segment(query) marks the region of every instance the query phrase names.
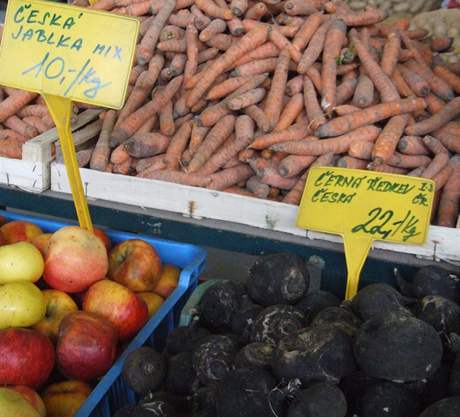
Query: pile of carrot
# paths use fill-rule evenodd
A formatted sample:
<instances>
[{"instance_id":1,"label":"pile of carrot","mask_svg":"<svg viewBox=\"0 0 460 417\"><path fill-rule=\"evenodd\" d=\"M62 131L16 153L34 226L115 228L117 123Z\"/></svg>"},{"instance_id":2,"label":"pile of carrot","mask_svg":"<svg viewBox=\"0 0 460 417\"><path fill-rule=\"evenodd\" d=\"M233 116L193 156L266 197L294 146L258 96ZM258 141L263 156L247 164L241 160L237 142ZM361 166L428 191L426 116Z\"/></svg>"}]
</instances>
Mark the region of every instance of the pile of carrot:
<instances>
[{"instance_id":1,"label":"pile of carrot","mask_svg":"<svg viewBox=\"0 0 460 417\"><path fill-rule=\"evenodd\" d=\"M126 104L120 112L106 111L93 129L100 131L80 153L80 165L103 171L173 182L299 205L309 168L313 166L338 166L432 178L436 185L436 205L433 223L454 228L458 216L460 188L460 67L441 63L437 54L450 45L448 40L432 40L424 30L409 30L409 22L403 18L386 25L384 11L371 8L354 12L344 1L306 0L118 0L99 0L92 8L139 17L142 24Z\"/></svg>"}]
</instances>

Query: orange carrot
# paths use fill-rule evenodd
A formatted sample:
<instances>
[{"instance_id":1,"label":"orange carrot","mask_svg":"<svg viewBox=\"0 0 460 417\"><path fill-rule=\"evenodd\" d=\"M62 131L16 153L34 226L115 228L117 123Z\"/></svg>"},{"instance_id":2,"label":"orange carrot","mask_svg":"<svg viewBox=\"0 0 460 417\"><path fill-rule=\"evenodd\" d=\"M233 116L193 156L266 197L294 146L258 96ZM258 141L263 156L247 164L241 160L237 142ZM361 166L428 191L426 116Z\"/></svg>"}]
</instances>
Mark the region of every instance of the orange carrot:
<instances>
[{"instance_id":1,"label":"orange carrot","mask_svg":"<svg viewBox=\"0 0 460 417\"><path fill-rule=\"evenodd\" d=\"M256 196L251 192L238 186L232 186L223 190L223 192L234 194L235 194L248 197L252 197L256 198L258 196Z\"/></svg>"},{"instance_id":2,"label":"orange carrot","mask_svg":"<svg viewBox=\"0 0 460 417\"><path fill-rule=\"evenodd\" d=\"M220 51L216 48L208 48L199 52L197 58L198 64L203 64L201 63L207 62L214 59Z\"/></svg>"},{"instance_id":3,"label":"orange carrot","mask_svg":"<svg viewBox=\"0 0 460 417\"><path fill-rule=\"evenodd\" d=\"M304 77L301 75L297 75L289 80L286 85L286 94L291 97L297 94L302 92L303 88Z\"/></svg>"},{"instance_id":4,"label":"orange carrot","mask_svg":"<svg viewBox=\"0 0 460 417\"><path fill-rule=\"evenodd\" d=\"M248 163L251 159L255 157L256 153L256 151L252 149L244 149L238 153L238 158L241 162L245 162Z\"/></svg>"},{"instance_id":5,"label":"orange carrot","mask_svg":"<svg viewBox=\"0 0 460 417\"><path fill-rule=\"evenodd\" d=\"M43 119L36 116L27 116L22 119L23 123L24 122L28 125L34 128L39 133L43 133L49 130L50 130L50 124L46 123Z\"/></svg>"},{"instance_id":6,"label":"orange carrot","mask_svg":"<svg viewBox=\"0 0 460 417\"><path fill-rule=\"evenodd\" d=\"M448 164L431 179L435 182L435 190L436 192L442 189L449 179L452 174L453 170L452 166Z\"/></svg>"},{"instance_id":7,"label":"orange carrot","mask_svg":"<svg viewBox=\"0 0 460 417\"><path fill-rule=\"evenodd\" d=\"M17 142L24 143L29 139L21 135L15 131L10 129L0 129L0 141L2 141L6 139L11 139L16 141Z\"/></svg>"},{"instance_id":8,"label":"orange carrot","mask_svg":"<svg viewBox=\"0 0 460 417\"><path fill-rule=\"evenodd\" d=\"M229 20L227 24L231 35L236 36L243 36L245 32L245 29L243 25L241 20L237 18L232 18L234 19Z\"/></svg>"},{"instance_id":9,"label":"orange carrot","mask_svg":"<svg viewBox=\"0 0 460 417\"><path fill-rule=\"evenodd\" d=\"M189 10L181 10L175 14L171 14L168 20L168 24L175 25L180 27L185 28L192 18L192 15Z\"/></svg>"},{"instance_id":10,"label":"orange carrot","mask_svg":"<svg viewBox=\"0 0 460 417\"><path fill-rule=\"evenodd\" d=\"M368 169L374 171L379 172L383 172L395 174L405 174L409 171L406 169L390 166L385 164L381 164L375 165L372 163L368 165Z\"/></svg>"},{"instance_id":11,"label":"orange carrot","mask_svg":"<svg viewBox=\"0 0 460 417\"><path fill-rule=\"evenodd\" d=\"M290 191L286 194L282 200L282 202L288 204L299 205L304 189L306 181L308 170L297 180L297 181Z\"/></svg>"},{"instance_id":12,"label":"orange carrot","mask_svg":"<svg viewBox=\"0 0 460 417\"><path fill-rule=\"evenodd\" d=\"M342 77L342 81L340 85L336 88L336 101L337 105L341 105L345 103L353 97L357 84L356 71L352 71L347 73Z\"/></svg>"},{"instance_id":13,"label":"orange carrot","mask_svg":"<svg viewBox=\"0 0 460 417\"><path fill-rule=\"evenodd\" d=\"M252 118L257 125L260 130L264 133L268 132L270 129L270 124L268 119L262 109L255 105L251 105L253 106L246 107L244 110L247 115Z\"/></svg>"},{"instance_id":14,"label":"orange carrot","mask_svg":"<svg viewBox=\"0 0 460 417\"><path fill-rule=\"evenodd\" d=\"M104 118L103 123L99 137L93 152L92 153L90 161L90 168L104 172L109 162L110 154L110 150L109 141L110 135L115 123L117 115L114 110L108 110Z\"/></svg>"},{"instance_id":15,"label":"orange carrot","mask_svg":"<svg viewBox=\"0 0 460 417\"><path fill-rule=\"evenodd\" d=\"M408 118L408 114L404 114L400 115L396 115L389 119L382 131L376 140L374 148L372 152L372 158L375 164L382 164L387 163L394 153L395 150L407 124Z\"/></svg>"},{"instance_id":16,"label":"orange carrot","mask_svg":"<svg viewBox=\"0 0 460 417\"><path fill-rule=\"evenodd\" d=\"M264 111L270 123L270 127L273 128L278 122L281 111L283 98L287 80L290 57L288 50L286 48L281 51L275 70L272 81L271 86L266 99Z\"/></svg>"},{"instance_id":17,"label":"orange carrot","mask_svg":"<svg viewBox=\"0 0 460 417\"><path fill-rule=\"evenodd\" d=\"M424 170L425 170L425 166L421 166L412 170L405 174L408 176L419 177L420 177Z\"/></svg>"},{"instance_id":18,"label":"orange carrot","mask_svg":"<svg viewBox=\"0 0 460 417\"><path fill-rule=\"evenodd\" d=\"M458 76L447 68L443 66L437 65L433 68L433 72L451 86L454 91L458 94L460 94L460 77Z\"/></svg>"},{"instance_id":19,"label":"orange carrot","mask_svg":"<svg viewBox=\"0 0 460 417\"><path fill-rule=\"evenodd\" d=\"M20 109L17 113L17 115L21 118L27 117L29 116L44 117L48 117L50 116L47 108L45 105L35 104L31 104L33 105L28 105Z\"/></svg>"},{"instance_id":20,"label":"orange carrot","mask_svg":"<svg viewBox=\"0 0 460 417\"><path fill-rule=\"evenodd\" d=\"M449 227L455 227L459 211L460 191L460 159L458 154L451 159L450 164L452 168L452 173L444 187L439 204L437 225Z\"/></svg>"},{"instance_id":21,"label":"orange carrot","mask_svg":"<svg viewBox=\"0 0 460 417\"><path fill-rule=\"evenodd\" d=\"M259 181L261 180L256 176L251 176L247 181L246 186L248 190L252 192L256 196L260 198L267 198L270 192L270 186Z\"/></svg>"},{"instance_id":22,"label":"orange carrot","mask_svg":"<svg viewBox=\"0 0 460 417\"><path fill-rule=\"evenodd\" d=\"M239 183L241 181L245 181L253 175L253 171L248 165L244 164L240 164L240 165L230 168L221 171L210 176L212 182L206 187L214 190L223 190L229 187Z\"/></svg>"},{"instance_id":23,"label":"orange carrot","mask_svg":"<svg viewBox=\"0 0 460 417\"><path fill-rule=\"evenodd\" d=\"M229 109L236 111L260 102L265 96L265 88L255 88L244 93L228 101L227 105Z\"/></svg>"},{"instance_id":24,"label":"orange carrot","mask_svg":"<svg viewBox=\"0 0 460 417\"><path fill-rule=\"evenodd\" d=\"M232 0L230 4L230 8L232 12L235 16L240 17L245 13L248 7L248 0Z\"/></svg>"},{"instance_id":25,"label":"orange carrot","mask_svg":"<svg viewBox=\"0 0 460 417\"><path fill-rule=\"evenodd\" d=\"M331 21L326 21L321 25L312 37L299 62L297 70L300 74L305 74L308 68L317 60L321 53L323 49L326 37Z\"/></svg>"},{"instance_id":26,"label":"orange carrot","mask_svg":"<svg viewBox=\"0 0 460 417\"><path fill-rule=\"evenodd\" d=\"M339 13L338 17L344 21L347 26L366 26L374 24L382 21L388 16L384 10L368 7L359 13Z\"/></svg>"},{"instance_id":27,"label":"orange carrot","mask_svg":"<svg viewBox=\"0 0 460 417\"><path fill-rule=\"evenodd\" d=\"M175 6L175 0L165 0L160 10L153 20L150 27L145 34L141 41L136 54L137 62L142 65L150 61L153 55L155 49L162 29L168 20Z\"/></svg>"},{"instance_id":28,"label":"orange carrot","mask_svg":"<svg viewBox=\"0 0 460 417\"><path fill-rule=\"evenodd\" d=\"M368 166L368 161L361 159L356 158L347 155L342 157L337 161L337 165L338 167L354 169L364 169Z\"/></svg>"},{"instance_id":29,"label":"orange carrot","mask_svg":"<svg viewBox=\"0 0 460 417\"><path fill-rule=\"evenodd\" d=\"M358 80L354 93L352 103L355 107L364 108L369 107L372 103L374 99L374 86L370 78L366 75L361 75Z\"/></svg>"},{"instance_id":30,"label":"orange carrot","mask_svg":"<svg viewBox=\"0 0 460 417\"><path fill-rule=\"evenodd\" d=\"M257 137L250 147L257 150L261 150L282 142L291 141L296 141L301 139L308 135L309 130L305 123L297 123L291 126L285 130L271 133Z\"/></svg>"},{"instance_id":31,"label":"orange carrot","mask_svg":"<svg viewBox=\"0 0 460 417\"><path fill-rule=\"evenodd\" d=\"M428 83L422 77L405 66L400 64L399 69L402 76L413 92L418 96L422 97L426 97L430 92L430 87Z\"/></svg>"},{"instance_id":32,"label":"orange carrot","mask_svg":"<svg viewBox=\"0 0 460 417\"><path fill-rule=\"evenodd\" d=\"M259 2L258 2L249 7L244 15L245 19L250 19L259 20L267 14L268 14L268 9L265 3Z\"/></svg>"},{"instance_id":33,"label":"orange carrot","mask_svg":"<svg viewBox=\"0 0 460 417\"><path fill-rule=\"evenodd\" d=\"M270 27L269 32L269 38L271 41L280 51L286 48L292 60L297 63L300 61L302 55L299 50L295 47L293 45L285 36L281 34L281 32L274 27Z\"/></svg>"},{"instance_id":34,"label":"orange carrot","mask_svg":"<svg viewBox=\"0 0 460 417\"><path fill-rule=\"evenodd\" d=\"M135 84L137 79L141 73L145 70L145 65L135 65L131 70L130 74L129 83L130 85L134 85Z\"/></svg>"},{"instance_id":35,"label":"orange carrot","mask_svg":"<svg viewBox=\"0 0 460 417\"><path fill-rule=\"evenodd\" d=\"M169 138L159 133L147 133L143 134L135 135L125 142L125 148L128 153L131 157L140 158L144 158L156 155L165 152L168 147L170 141Z\"/></svg>"},{"instance_id":36,"label":"orange carrot","mask_svg":"<svg viewBox=\"0 0 460 417\"><path fill-rule=\"evenodd\" d=\"M268 35L268 31L266 27L257 27L238 40L238 42L233 45L206 70L202 77L191 91L190 94L187 98L187 107L193 107L221 73L225 71L230 65L242 56L248 51L262 44L266 41Z\"/></svg>"},{"instance_id":37,"label":"orange carrot","mask_svg":"<svg viewBox=\"0 0 460 417\"><path fill-rule=\"evenodd\" d=\"M456 117L460 114L460 97L457 97L448 103L438 112L431 116L431 117L406 128L406 133L409 135L423 135L431 132L441 127Z\"/></svg>"},{"instance_id":38,"label":"orange carrot","mask_svg":"<svg viewBox=\"0 0 460 417\"><path fill-rule=\"evenodd\" d=\"M14 138L8 138L0 140L0 156L15 159L22 159L22 142Z\"/></svg>"},{"instance_id":39,"label":"orange carrot","mask_svg":"<svg viewBox=\"0 0 460 417\"><path fill-rule=\"evenodd\" d=\"M173 25L165 25L160 34L159 40L162 41L170 40L175 39L179 39L184 38L185 34L183 29L177 26Z\"/></svg>"},{"instance_id":40,"label":"orange carrot","mask_svg":"<svg viewBox=\"0 0 460 417\"><path fill-rule=\"evenodd\" d=\"M27 138L32 138L38 135L38 131L35 127L28 124L14 115L7 118L3 123L6 127L15 131L21 135Z\"/></svg>"},{"instance_id":41,"label":"orange carrot","mask_svg":"<svg viewBox=\"0 0 460 417\"><path fill-rule=\"evenodd\" d=\"M430 155L428 148L424 144L421 137L415 136L403 136L400 140L398 144L398 149L401 153L409 155Z\"/></svg>"},{"instance_id":42,"label":"orange carrot","mask_svg":"<svg viewBox=\"0 0 460 417\"><path fill-rule=\"evenodd\" d=\"M421 176L425 178L432 178L436 175L446 166L449 161L449 154L447 150L440 141L435 138L431 136L426 136L422 139L425 146L435 155L433 159L423 172Z\"/></svg>"},{"instance_id":43,"label":"orange carrot","mask_svg":"<svg viewBox=\"0 0 460 417\"><path fill-rule=\"evenodd\" d=\"M234 63L230 68L235 68L241 65L254 61L262 59L271 58L275 58L279 56L279 51L277 47L271 42L267 42L249 52L242 57L236 61Z\"/></svg>"},{"instance_id":44,"label":"orange carrot","mask_svg":"<svg viewBox=\"0 0 460 417\"><path fill-rule=\"evenodd\" d=\"M221 19L214 19L208 24L204 30L202 30L199 36L199 40L203 42L207 42L208 41L214 36L220 33L221 33L225 32L227 25L225 21Z\"/></svg>"},{"instance_id":45,"label":"orange carrot","mask_svg":"<svg viewBox=\"0 0 460 417\"><path fill-rule=\"evenodd\" d=\"M169 66L161 71L160 76L160 81L169 81L173 78L179 75L183 74L184 70L187 60L186 54L181 54L177 53L179 54L175 54L171 61Z\"/></svg>"},{"instance_id":46,"label":"orange carrot","mask_svg":"<svg viewBox=\"0 0 460 417\"><path fill-rule=\"evenodd\" d=\"M379 134L380 129L374 126L363 126L347 134L338 137L316 141L305 141L307 140L285 142L276 144L271 146L270 149L277 151L285 152L296 155L308 155L317 156L332 152L336 154L346 152L352 142L356 140L367 141L375 141Z\"/></svg>"},{"instance_id":47,"label":"orange carrot","mask_svg":"<svg viewBox=\"0 0 460 417\"><path fill-rule=\"evenodd\" d=\"M304 103L307 115L310 122L310 127L314 130L318 129L322 124L326 123L326 119L322 111L317 99L316 92L312 83L308 77L304 75Z\"/></svg>"},{"instance_id":48,"label":"orange carrot","mask_svg":"<svg viewBox=\"0 0 460 417\"><path fill-rule=\"evenodd\" d=\"M427 104L427 108L429 112L429 113L433 114L439 112L445 105L445 103L439 98L433 94L429 93L425 98L425 100Z\"/></svg>"},{"instance_id":49,"label":"orange carrot","mask_svg":"<svg viewBox=\"0 0 460 417\"><path fill-rule=\"evenodd\" d=\"M289 15L295 16L302 15L311 15L319 11L312 2L304 0L290 0L284 3L284 11Z\"/></svg>"},{"instance_id":50,"label":"orange carrot","mask_svg":"<svg viewBox=\"0 0 460 417\"><path fill-rule=\"evenodd\" d=\"M224 51L228 50L234 43L234 37L230 35L226 34L218 34L214 36L207 42L208 46L217 48L218 49Z\"/></svg>"},{"instance_id":51,"label":"orange carrot","mask_svg":"<svg viewBox=\"0 0 460 417\"><path fill-rule=\"evenodd\" d=\"M278 167L278 171L281 176L287 178L291 178L296 176L306 169L316 160L316 156L289 155L283 159L280 163Z\"/></svg>"},{"instance_id":52,"label":"orange carrot","mask_svg":"<svg viewBox=\"0 0 460 417\"><path fill-rule=\"evenodd\" d=\"M322 67L321 76L322 94L321 107L326 111L334 108L336 104L336 84L337 58L340 54L340 51L346 39L346 26L344 22L340 20L334 20L331 24L327 32L322 55Z\"/></svg>"},{"instance_id":53,"label":"orange carrot","mask_svg":"<svg viewBox=\"0 0 460 417\"><path fill-rule=\"evenodd\" d=\"M410 97L415 95L415 94L411 89L402 76L400 72L397 67L396 67L393 72L391 79L393 83L397 89L400 96L403 97Z\"/></svg>"},{"instance_id":54,"label":"orange carrot","mask_svg":"<svg viewBox=\"0 0 460 417\"><path fill-rule=\"evenodd\" d=\"M37 94L24 91L20 90L14 90L13 94L9 95L9 97L4 100L0 103L0 123L4 122L8 118L14 115L22 108L37 97Z\"/></svg>"},{"instance_id":55,"label":"orange carrot","mask_svg":"<svg viewBox=\"0 0 460 417\"><path fill-rule=\"evenodd\" d=\"M304 50L321 24L323 20L323 16L322 13L314 13L304 20L304 22L295 36L291 44L300 51Z\"/></svg>"},{"instance_id":56,"label":"orange carrot","mask_svg":"<svg viewBox=\"0 0 460 417\"><path fill-rule=\"evenodd\" d=\"M315 160L311 166L334 166L339 158L338 155L335 154L331 152L320 156Z\"/></svg>"},{"instance_id":57,"label":"orange carrot","mask_svg":"<svg viewBox=\"0 0 460 417\"><path fill-rule=\"evenodd\" d=\"M176 128L180 128L182 125L183 124L190 120L192 120L193 116L191 113L188 114L179 118L175 119Z\"/></svg>"},{"instance_id":58,"label":"orange carrot","mask_svg":"<svg viewBox=\"0 0 460 417\"><path fill-rule=\"evenodd\" d=\"M387 76L391 77L395 68L398 62L401 48L401 41L400 36L398 32L391 32L388 36L384 46L381 62L381 66L383 71Z\"/></svg>"},{"instance_id":59,"label":"orange carrot","mask_svg":"<svg viewBox=\"0 0 460 417\"><path fill-rule=\"evenodd\" d=\"M265 73L274 71L276 67L278 60L277 58L269 58L265 59L255 60L241 65L235 68L231 73L232 77L248 76Z\"/></svg>"},{"instance_id":60,"label":"orange carrot","mask_svg":"<svg viewBox=\"0 0 460 417\"><path fill-rule=\"evenodd\" d=\"M178 169L180 160L182 155L188 144L191 133L192 128L190 122L185 122L177 131L171 140L168 147L166 151L165 158L166 168L172 170Z\"/></svg>"},{"instance_id":61,"label":"orange carrot","mask_svg":"<svg viewBox=\"0 0 460 417\"><path fill-rule=\"evenodd\" d=\"M198 32L193 22L188 24L186 30L186 36L185 34L187 45L187 60L185 65L184 74L184 83L187 81L196 73L198 65Z\"/></svg>"},{"instance_id":62,"label":"orange carrot","mask_svg":"<svg viewBox=\"0 0 460 417\"><path fill-rule=\"evenodd\" d=\"M110 156L110 162L115 165L117 165L124 164L128 159L129 161L130 157L124 145L118 145L112 152Z\"/></svg>"},{"instance_id":63,"label":"orange carrot","mask_svg":"<svg viewBox=\"0 0 460 417\"><path fill-rule=\"evenodd\" d=\"M402 168L409 168L411 169L421 167L426 167L430 164L431 160L428 156L422 155L406 155L395 152L392 156L388 161L388 165L395 167Z\"/></svg>"},{"instance_id":64,"label":"orange carrot","mask_svg":"<svg viewBox=\"0 0 460 417\"><path fill-rule=\"evenodd\" d=\"M353 141L350 145L348 151L348 155L352 156L351 157L360 159L365 160L370 160L372 156L373 142Z\"/></svg>"},{"instance_id":65,"label":"orange carrot","mask_svg":"<svg viewBox=\"0 0 460 417\"><path fill-rule=\"evenodd\" d=\"M159 170L152 171L148 169L137 175L138 177L170 182L186 185L200 187L206 187L210 183L211 179L207 177L200 176L195 174L186 173L177 171Z\"/></svg>"},{"instance_id":66,"label":"orange carrot","mask_svg":"<svg viewBox=\"0 0 460 417\"><path fill-rule=\"evenodd\" d=\"M229 78L221 83L216 85L210 89L206 97L209 100L215 100L224 97L233 92L244 84L251 79L249 76L243 76L239 77L235 77Z\"/></svg>"},{"instance_id":67,"label":"orange carrot","mask_svg":"<svg viewBox=\"0 0 460 417\"><path fill-rule=\"evenodd\" d=\"M158 43L157 48L158 49L163 52L185 53L187 49L187 43L186 39L169 39L171 40L162 41Z\"/></svg>"},{"instance_id":68,"label":"orange carrot","mask_svg":"<svg viewBox=\"0 0 460 417\"><path fill-rule=\"evenodd\" d=\"M195 5L201 10L208 16L225 20L230 20L234 17L232 11L228 8L223 8L218 6L211 0L195 0Z\"/></svg>"},{"instance_id":69,"label":"orange carrot","mask_svg":"<svg viewBox=\"0 0 460 417\"><path fill-rule=\"evenodd\" d=\"M196 172L207 162L210 157L230 135L233 131L236 119L234 115L228 115L221 118L209 132L195 153L187 169L190 172Z\"/></svg>"},{"instance_id":70,"label":"orange carrot","mask_svg":"<svg viewBox=\"0 0 460 417\"><path fill-rule=\"evenodd\" d=\"M175 127L173 115L173 108L172 101L169 101L160 111L159 119L160 123L160 132L166 136L170 136L174 135L175 131Z\"/></svg>"},{"instance_id":71,"label":"orange carrot","mask_svg":"<svg viewBox=\"0 0 460 417\"><path fill-rule=\"evenodd\" d=\"M302 111L304 107L304 102L303 95L300 93L291 97L285 106L280 116L279 120L277 124L273 130L275 132L284 130L291 126Z\"/></svg>"},{"instance_id":72,"label":"orange carrot","mask_svg":"<svg viewBox=\"0 0 460 417\"><path fill-rule=\"evenodd\" d=\"M355 112L360 110L359 108L352 105L340 105L335 107L334 112L338 115L336 116L341 116Z\"/></svg>"},{"instance_id":73,"label":"orange carrot","mask_svg":"<svg viewBox=\"0 0 460 417\"><path fill-rule=\"evenodd\" d=\"M378 104L354 113L336 118L323 125L316 131L316 135L320 137L328 137L341 135L362 126L376 123L387 118L401 114L410 113L415 111L424 109L426 105L422 98L408 98L405 99Z\"/></svg>"},{"instance_id":74,"label":"orange carrot","mask_svg":"<svg viewBox=\"0 0 460 417\"><path fill-rule=\"evenodd\" d=\"M193 17L190 21L193 21L198 30L202 31L203 30L211 23L211 21L210 17L203 13L202 10L195 5L193 5L190 9L191 13Z\"/></svg>"},{"instance_id":75,"label":"orange carrot","mask_svg":"<svg viewBox=\"0 0 460 417\"><path fill-rule=\"evenodd\" d=\"M434 136L443 143L443 145L451 151L456 153L460 153L460 141L458 140L459 134L454 130L449 129L452 122L442 128L437 130L433 132L433 136Z\"/></svg>"}]
</instances>

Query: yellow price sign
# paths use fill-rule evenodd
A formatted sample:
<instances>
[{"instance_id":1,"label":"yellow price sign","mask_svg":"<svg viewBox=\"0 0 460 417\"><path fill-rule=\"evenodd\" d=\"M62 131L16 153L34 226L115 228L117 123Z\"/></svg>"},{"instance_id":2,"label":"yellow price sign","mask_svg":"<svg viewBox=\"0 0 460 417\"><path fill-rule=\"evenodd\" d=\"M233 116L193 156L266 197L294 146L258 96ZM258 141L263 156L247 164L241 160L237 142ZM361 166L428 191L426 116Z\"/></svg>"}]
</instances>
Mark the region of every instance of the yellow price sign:
<instances>
[{"instance_id":1,"label":"yellow price sign","mask_svg":"<svg viewBox=\"0 0 460 417\"><path fill-rule=\"evenodd\" d=\"M426 239L429 226L435 187L434 182L428 179L344 168L314 167L309 172L298 213L297 225L301 228L341 235L344 239L345 253L348 273L346 299L352 298L358 292L359 276L373 241L378 240L407 244L423 244Z\"/></svg>"},{"instance_id":2,"label":"yellow price sign","mask_svg":"<svg viewBox=\"0 0 460 417\"><path fill-rule=\"evenodd\" d=\"M94 10L38 0L9 0L7 9L0 54L0 84L43 94L58 131L78 218L81 226L92 231L92 226L87 203L81 182L70 126L70 117L72 113L72 100L94 105L118 109L122 107L124 102L140 24L137 19Z\"/></svg>"}]
</instances>

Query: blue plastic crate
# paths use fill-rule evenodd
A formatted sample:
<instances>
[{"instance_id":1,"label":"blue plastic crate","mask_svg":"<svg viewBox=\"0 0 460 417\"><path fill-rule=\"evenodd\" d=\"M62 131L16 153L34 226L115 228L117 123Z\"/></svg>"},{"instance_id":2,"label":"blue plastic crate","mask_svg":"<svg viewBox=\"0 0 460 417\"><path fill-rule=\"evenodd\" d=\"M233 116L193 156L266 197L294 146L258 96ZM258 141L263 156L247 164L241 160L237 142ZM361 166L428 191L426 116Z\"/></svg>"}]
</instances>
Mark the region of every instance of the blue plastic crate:
<instances>
[{"instance_id":1,"label":"blue plastic crate","mask_svg":"<svg viewBox=\"0 0 460 417\"><path fill-rule=\"evenodd\" d=\"M180 243L154 238L144 235L113 231L109 229L103 229L115 244L130 239L142 239L153 245L158 252L163 262L178 266L182 270L180 276L178 285L174 292L167 298L160 308L129 344L110 369L95 387L86 401L74 417L112 417L116 410L127 404L132 404L136 402L136 397L133 391L128 388L121 374L124 361L130 352L142 346L152 346L159 350L163 349L166 336L178 325L181 311L187 300L197 285L199 276L205 264L206 258L206 250L191 244ZM64 226L72 224L68 222L45 220L38 217L22 215L0 210L0 215L10 221L17 220L25 220L36 224L46 232L52 232Z\"/></svg>"}]
</instances>

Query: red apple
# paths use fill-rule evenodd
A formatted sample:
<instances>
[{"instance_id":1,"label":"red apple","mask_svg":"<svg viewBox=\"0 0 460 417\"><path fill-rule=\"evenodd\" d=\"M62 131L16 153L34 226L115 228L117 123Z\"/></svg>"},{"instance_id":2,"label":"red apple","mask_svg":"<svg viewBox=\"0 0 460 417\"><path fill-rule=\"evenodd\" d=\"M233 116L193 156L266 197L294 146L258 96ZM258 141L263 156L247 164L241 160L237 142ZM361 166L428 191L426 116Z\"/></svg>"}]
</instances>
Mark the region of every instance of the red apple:
<instances>
[{"instance_id":1,"label":"red apple","mask_svg":"<svg viewBox=\"0 0 460 417\"><path fill-rule=\"evenodd\" d=\"M133 337L146 322L148 318L148 311L146 303L132 291L125 287L115 282L108 280L102 280L94 284L87 290L83 302L83 310L103 317L109 321L117 328L119 337L123 341Z\"/></svg>"},{"instance_id":2,"label":"red apple","mask_svg":"<svg viewBox=\"0 0 460 417\"><path fill-rule=\"evenodd\" d=\"M110 265L109 274L110 278L119 283L136 292L152 291L155 287L161 275L161 260L155 249L149 244L142 240L135 239L125 241L119 244L111 251L110 258Z\"/></svg>"},{"instance_id":3,"label":"red apple","mask_svg":"<svg viewBox=\"0 0 460 417\"><path fill-rule=\"evenodd\" d=\"M44 403L41 397L32 389L26 386L23 385L13 386L9 388L21 394L39 413L43 417L47 417L47 411Z\"/></svg>"},{"instance_id":4,"label":"red apple","mask_svg":"<svg viewBox=\"0 0 460 417\"><path fill-rule=\"evenodd\" d=\"M114 362L117 350L117 332L115 327L107 320L94 314L80 311L67 315L63 320L60 326L56 350L58 367L63 374L69 378L81 380L85 382L104 375Z\"/></svg>"},{"instance_id":5,"label":"red apple","mask_svg":"<svg viewBox=\"0 0 460 417\"><path fill-rule=\"evenodd\" d=\"M35 237L43 233L43 231L36 225L26 221L13 221L5 224L1 226L0 230L7 243L10 244L15 243L21 241L31 241Z\"/></svg>"},{"instance_id":6,"label":"red apple","mask_svg":"<svg viewBox=\"0 0 460 417\"><path fill-rule=\"evenodd\" d=\"M47 337L34 330L19 328L0 330L0 385L26 385L32 387L38 387L45 383L51 372L54 366L55 355L53 346Z\"/></svg>"},{"instance_id":7,"label":"red apple","mask_svg":"<svg viewBox=\"0 0 460 417\"><path fill-rule=\"evenodd\" d=\"M161 275L159 280L154 290L155 293L161 296L165 299L175 290L178 284L179 279L180 275L180 269L175 266L166 264L163 266Z\"/></svg>"},{"instance_id":8,"label":"red apple","mask_svg":"<svg viewBox=\"0 0 460 417\"><path fill-rule=\"evenodd\" d=\"M45 403L47 412L47 417L73 417L89 395L91 390L90 386L80 381L74 380L69 380L50 385L43 391L43 399Z\"/></svg>"},{"instance_id":9,"label":"red apple","mask_svg":"<svg viewBox=\"0 0 460 417\"><path fill-rule=\"evenodd\" d=\"M111 248L111 241L110 239L103 230L96 228L95 227L93 231L95 235L101 239L104 244L105 248L106 246L107 253L109 253Z\"/></svg>"},{"instance_id":10,"label":"red apple","mask_svg":"<svg viewBox=\"0 0 460 417\"><path fill-rule=\"evenodd\" d=\"M48 285L58 290L71 293L83 291L95 282L104 279L108 270L108 259L107 252L104 245L101 240L92 233L75 226L69 226L61 229L54 233L50 240L48 250L45 261L45 267L44 278Z\"/></svg>"},{"instance_id":11,"label":"red apple","mask_svg":"<svg viewBox=\"0 0 460 417\"><path fill-rule=\"evenodd\" d=\"M52 235L51 233L43 233L43 234L36 236L32 238L31 243L40 251L44 258L46 256L48 249L50 239Z\"/></svg>"}]
</instances>

